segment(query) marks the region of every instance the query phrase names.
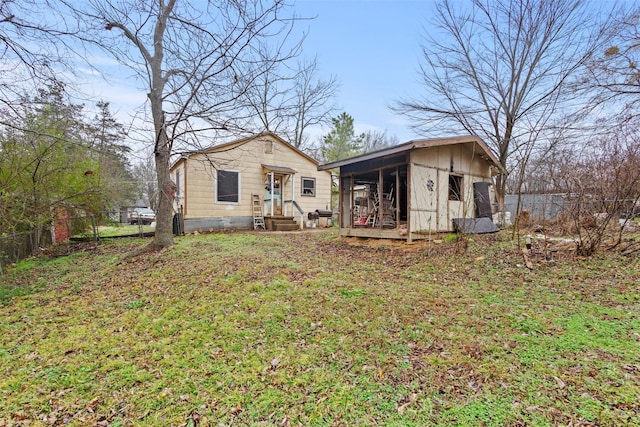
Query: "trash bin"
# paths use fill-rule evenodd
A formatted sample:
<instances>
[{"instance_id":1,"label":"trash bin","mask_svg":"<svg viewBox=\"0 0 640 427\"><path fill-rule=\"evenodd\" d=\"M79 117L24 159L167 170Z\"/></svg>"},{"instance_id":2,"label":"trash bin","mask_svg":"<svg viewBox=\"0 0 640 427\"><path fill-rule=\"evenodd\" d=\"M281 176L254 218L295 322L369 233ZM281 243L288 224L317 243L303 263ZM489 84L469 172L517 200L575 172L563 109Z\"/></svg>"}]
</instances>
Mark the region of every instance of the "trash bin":
<instances>
[{"instance_id":1,"label":"trash bin","mask_svg":"<svg viewBox=\"0 0 640 427\"><path fill-rule=\"evenodd\" d=\"M173 217L172 227L174 236L175 235L183 235L184 231L182 225L182 221L181 214L179 213L175 213Z\"/></svg>"}]
</instances>

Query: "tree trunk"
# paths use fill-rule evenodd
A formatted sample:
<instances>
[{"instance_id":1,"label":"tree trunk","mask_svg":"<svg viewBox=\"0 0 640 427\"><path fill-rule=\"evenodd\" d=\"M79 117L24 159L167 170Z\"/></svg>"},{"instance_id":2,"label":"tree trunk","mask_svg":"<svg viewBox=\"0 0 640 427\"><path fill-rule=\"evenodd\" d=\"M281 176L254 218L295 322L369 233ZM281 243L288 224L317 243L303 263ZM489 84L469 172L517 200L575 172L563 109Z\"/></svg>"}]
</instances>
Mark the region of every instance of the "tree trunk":
<instances>
[{"instance_id":1,"label":"tree trunk","mask_svg":"<svg viewBox=\"0 0 640 427\"><path fill-rule=\"evenodd\" d=\"M169 171L170 165L170 144L166 131L164 113L162 109L162 101L161 90L153 90L149 95L156 137L154 153L158 190L155 234L149 250L159 250L173 245L172 219L174 195L174 190Z\"/></svg>"},{"instance_id":2,"label":"tree trunk","mask_svg":"<svg viewBox=\"0 0 640 427\"><path fill-rule=\"evenodd\" d=\"M175 194L169 171L170 167L171 144L166 131L165 115L163 108L164 79L162 73L162 40L158 34L162 34L162 28L156 28L156 35L155 54L151 62L152 80L152 90L148 95L154 123L155 138L154 153L158 190L155 234L154 239L150 246L149 250L159 250L174 245L172 226L173 203ZM161 20L157 27L163 27Z\"/></svg>"},{"instance_id":3,"label":"tree trunk","mask_svg":"<svg viewBox=\"0 0 640 427\"><path fill-rule=\"evenodd\" d=\"M171 146L166 128L165 115L163 108L164 90L166 81L163 72L164 45L163 40L168 16L175 4L175 0L171 0L162 10L155 28L154 37L154 54L147 59L151 69L151 90L148 95L154 124L155 138L154 154L158 188L158 194L156 218L156 227L153 241L149 246L149 250L160 250L174 245L172 226L173 203L175 195L169 171L170 166Z\"/></svg>"},{"instance_id":4,"label":"tree trunk","mask_svg":"<svg viewBox=\"0 0 640 427\"><path fill-rule=\"evenodd\" d=\"M155 153L156 170L158 186L158 201L156 216L156 225L154 239L152 244L156 249L160 249L172 246L174 243L173 239L172 220L174 193L173 185L169 173L170 157L168 139L165 131L162 129L158 139L159 139Z\"/></svg>"}]
</instances>

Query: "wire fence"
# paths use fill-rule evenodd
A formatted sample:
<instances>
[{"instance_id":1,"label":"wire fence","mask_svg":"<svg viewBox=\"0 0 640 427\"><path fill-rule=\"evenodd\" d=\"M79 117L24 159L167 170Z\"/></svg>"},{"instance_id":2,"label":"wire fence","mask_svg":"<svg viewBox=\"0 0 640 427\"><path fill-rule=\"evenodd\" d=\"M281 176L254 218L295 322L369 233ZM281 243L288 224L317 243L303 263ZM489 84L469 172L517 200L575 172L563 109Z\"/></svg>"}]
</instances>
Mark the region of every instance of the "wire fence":
<instances>
[{"instance_id":1,"label":"wire fence","mask_svg":"<svg viewBox=\"0 0 640 427\"><path fill-rule=\"evenodd\" d=\"M0 271L4 270L8 265L16 263L29 257L38 255L57 244L64 244L70 241L79 241L98 240L105 237L124 237L128 236L135 237L153 234L154 227L147 224L131 225L128 220L127 215L111 212L104 212L99 214L78 216L60 215L49 225L35 230L0 234Z\"/></svg>"},{"instance_id":2,"label":"wire fence","mask_svg":"<svg viewBox=\"0 0 640 427\"><path fill-rule=\"evenodd\" d=\"M14 263L33 255L37 253L39 248L49 246L53 243L51 233L46 232L29 232L13 233L0 235L0 271L5 269L7 265Z\"/></svg>"},{"instance_id":3,"label":"wire fence","mask_svg":"<svg viewBox=\"0 0 640 427\"><path fill-rule=\"evenodd\" d=\"M9 265L39 254L46 252L53 246L70 242L97 241L107 238L134 237L147 237L155 235L155 220L150 219L130 221L129 212L105 212L95 215L72 216L68 215L60 215L47 227L36 230L11 233L0 233L0 274ZM174 235L184 235L184 227L183 216L181 211L174 214L172 222Z\"/></svg>"}]
</instances>

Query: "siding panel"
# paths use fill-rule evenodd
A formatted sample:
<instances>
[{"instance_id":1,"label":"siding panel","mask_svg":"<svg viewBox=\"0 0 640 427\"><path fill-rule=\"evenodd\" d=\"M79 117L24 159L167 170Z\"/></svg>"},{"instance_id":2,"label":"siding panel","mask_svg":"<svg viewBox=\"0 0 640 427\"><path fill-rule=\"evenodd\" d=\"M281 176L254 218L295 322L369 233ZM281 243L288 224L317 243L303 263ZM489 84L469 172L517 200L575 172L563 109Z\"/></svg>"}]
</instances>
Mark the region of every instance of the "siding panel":
<instances>
[{"instance_id":1,"label":"siding panel","mask_svg":"<svg viewBox=\"0 0 640 427\"><path fill-rule=\"evenodd\" d=\"M206 154L192 154L186 161L187 166L185 175L186 185L184 190L188 205L184 219L207 218L225 218L230 217L251 218L252 214L251 194L258 194L264 200L266 175L262 165L284 166L297 171L282 187L282 200L291 200L292 196L305 212L331 207L331 175L326 171L318 171L316 163L302 155L290 146L269 135L263 135L227 148L223 151ZM239 171L240 197L238 204L215 202L216 183L216 168ZM316 197L302 197L301 194L301 177L316 178ZM272 143L270 152L264 147ZM223 221L219 224L233 226ZM175 170L172 170L172 178L175 178Z\"/></svg>"}]
</instances>

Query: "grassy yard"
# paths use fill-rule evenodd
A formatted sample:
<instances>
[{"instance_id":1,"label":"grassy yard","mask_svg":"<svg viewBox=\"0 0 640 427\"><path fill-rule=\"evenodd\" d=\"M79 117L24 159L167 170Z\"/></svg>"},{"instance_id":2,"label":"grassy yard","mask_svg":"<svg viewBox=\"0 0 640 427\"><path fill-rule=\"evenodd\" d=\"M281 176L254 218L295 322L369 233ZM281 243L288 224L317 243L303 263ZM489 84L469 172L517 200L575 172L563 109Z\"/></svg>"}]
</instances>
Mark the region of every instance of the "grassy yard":
<instances>
[{"instance_id":1,"label":"grassy yard","mask_svg":"<svg viewBox=\"0 0 640 427\"><path fill-rule=\"evenodd\" d=\"M640 261L608 252L597 257L536 264L531 272L523 266L522 256L507 234L474 237L463 254L458 243L362 246L338 238L334 229L310 233L232 233L180 237L173 249L121 263L125 253L146 243L141 239L105 241L62 258L25 261L11 268L0 280L0 425L291 426L506 426L625 426L640 425Z\"/></svg>"},{"instance_id":2,"label":"grassy yard","mask_svg":"<svg viewBox=\"0 0 640 427\"><path fill-rule=\"evenodd\" d=\"M145 233L150 233L155 230L155 226L147 225L116 223L109 225L101 225L96 228L96 233L99 238L108 238L113 237L142 235ZM76 237L90 239L94 238L94 233L92 229L73 237Z\"/></svg>"}]
</instances>

